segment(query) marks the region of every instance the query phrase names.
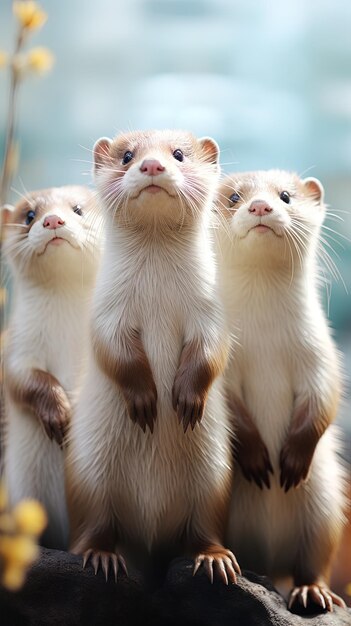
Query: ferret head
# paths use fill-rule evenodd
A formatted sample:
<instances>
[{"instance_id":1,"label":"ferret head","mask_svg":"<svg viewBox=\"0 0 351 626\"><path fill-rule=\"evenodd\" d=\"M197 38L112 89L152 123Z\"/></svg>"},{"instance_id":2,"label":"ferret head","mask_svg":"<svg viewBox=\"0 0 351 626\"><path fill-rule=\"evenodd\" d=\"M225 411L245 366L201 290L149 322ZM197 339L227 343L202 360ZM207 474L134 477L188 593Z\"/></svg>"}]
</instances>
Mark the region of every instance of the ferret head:
<instances>
[{"instance_id":1,"label":"ferret head","mask_svg":"<svg viewBox=\"0 0 351 626\"><path fill-rule=\"evenodd\" d=\"M217 211L224 217L227 231L234 244L232 248L234 254L243 255L249 254L252 261L256 258L260 262L264 259L270 258L279 262L293 263L297 260L301 261L317 241L325 214L324 191L320 182L314 178L301 179L295 174L278 170L269 170L229 175L222 181L217 200Z\"/></svg>"},{"instance_id":2,"label":"ferret head","mask_svg":"<svg viewBox=\"0 0 351 626\"><path fill-rule=\"evenodd\" d=\"M219 157L219 147L212 138L196 139L191 133L180 131L149 131L147 132L133 132L119 135L113 141L103 138L96 142L94 148L94 168L96 184L104 205L119 225L128 225L140 228L166 226L173 228L192 223L203 216L204 210L209 209L214 193L219 173L218 161Z\"/></svg>"},{"instance_id":3,"label":"ferret head","mask_svg":"<svg viewBox=\"0 0 351 626\"><path fill-rule=\"evenodd\" d=\"M27 278L33 278L39 281L64 276L68 279L89 279L95 274L100 248L100 234L98 209L94 200L94 193L85 187L75 186L62 187L30 192L14 207L5 207L2 211L2 220L5 227L4 251L15 273Z\"/></svg>"}]
</instances>

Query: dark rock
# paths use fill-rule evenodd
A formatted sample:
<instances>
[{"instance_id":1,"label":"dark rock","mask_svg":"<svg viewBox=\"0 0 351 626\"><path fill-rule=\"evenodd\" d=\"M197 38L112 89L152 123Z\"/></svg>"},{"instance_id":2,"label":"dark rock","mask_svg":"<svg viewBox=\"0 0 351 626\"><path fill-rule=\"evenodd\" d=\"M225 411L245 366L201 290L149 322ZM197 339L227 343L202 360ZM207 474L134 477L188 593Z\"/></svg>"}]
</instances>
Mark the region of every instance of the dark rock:
<instances>
[{"instance_id":1,"label":"dark rock","mask_svg":"<svg viewBox=\"0 0 351 626\"><path fill-rule=\"evenodd\" d=\"M121 572L117 584L111 579L106 583L101 570L96 577L90 565L83 571L81 558L65 552L42 549L41 559L32 569L22 590L14 594L0 588L0 626L148 626L284 626L351 626L351 612L336 608L332 614L323 613L314 616L302 617L290 613L286 608L285 602L266 578L246 571L244 577L239 577L238 584L227 587L217 580L211 586L204 572L200 571L193 578L190 560L178 559L171 563L164 583L151 593L145 590L141 574L129 570L129 579Z\"/></svg>"}]
</instances>

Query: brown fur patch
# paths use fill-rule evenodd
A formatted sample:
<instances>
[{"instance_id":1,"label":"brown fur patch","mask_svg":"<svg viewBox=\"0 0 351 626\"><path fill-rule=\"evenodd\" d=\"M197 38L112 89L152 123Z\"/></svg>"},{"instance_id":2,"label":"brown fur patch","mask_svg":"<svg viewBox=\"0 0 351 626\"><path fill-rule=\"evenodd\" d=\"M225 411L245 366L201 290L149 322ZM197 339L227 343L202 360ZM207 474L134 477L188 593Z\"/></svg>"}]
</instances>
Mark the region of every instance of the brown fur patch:
<instances>
[{"instance_id":1,"label":"brown fur patch","mask_svg":"<svg viewBox=\"0 0 351 626\"><path fill-rule=\"evenodd\" d=\"M282 487L287 491L292 487L296 487L300 482L306 479L317 443L325 431L328 426L334 419L338 402L338 393L332 399L329 407L323 407L318 399L313 397L309 398L301 405L295 406L293 413L288 436L280 455L280 465L281 471L280 482Z\"/></svg>"},{"instance_id":2,"label":"brown fur patch","mask_svg":"<svg viewBox=\"0 0 351 626\"><path fill-rule=\"evenodd\" d=\"M233 553L219 544L207 544L195 554L195 560L194 575L202 564L203 565L211 583L213 583L215 571L219 575L223 582L228 585L229 580L232 584L237 582L236 573L241 574L241 570Z\"/></svg>"},{"instance_id":3,"label":"brown fur patch","mask_svg":"<svg viewBox=\"0 0 351 626\"><path fill-rule=\"evenodd\" d=\"M206 351L204 344L199 340L193 340L184 345L181 355L179 367L174 382L172 392L172 399L173 407L177 414L179 421L183 423L185 433L190 424L193 430L196 424L201 421L203 414L209 390L214 380L223 370L226 358L224 354L214 355L209 355Z\"/></svg>"},{"instance_id":4,"label":"brown fur patch","mask_svg":"<svg viewBox=\"0 0 351 626\"><path fill-rule=\"evenodd\" d=\"M211 581L213 581L214 569L218 573L224 582L236 582L236 572L240 574L240 568L233 553L224 547L222 543L228 519L230 498L230 479L231 477L228 471L227 481L223 483L222 490L213 491L199 502L197 502L196 510L190 526L187 542L191 555L194 557L195 563L194 574L202 563Z\"/></svg>"},{"instance_id":5,"label":"brown fur patch","mask_svg":"<svg viewBox=\"0 0 351 626\"><path fill-rule=\"evenodd\" d=\"M38 369L33 369L28 372L27 376L20 380L11 374L7 373L6 380L6 387L14 402L33 412L43 425L47 434L50 439L54 439L61 445L69 423L71 415L71 407L68 399L66 393L57 379L49 373Z\"/></svg>"},{"instance_id":6,"label":"brown fur patch","mask_svg":"<svg viewBox=\"0 0 351 626\"><path fill-rule=\"evenodd\" d=\"M137 423L145 431L148 425L152 433L157 414L157 391L152 371L138 331L132 329L119 338L118 344L119 348L114 350L113 342L109 345L102 343L100 338L95 335L94 346L97 360L101 368L120 388L126 403L129 415L133 422Z\"/></svg>"},{"instance_id":7,"label":"brown fur patch","mask_svg":"<svg viewBox=\"0 0 351 626\"><path fill-rule=\"evenodd\" d=\"M205 498L202 503L198 503L198 510L194 519L189 536L190 541L195 549L204 549L205 545L221 543L223 542L229 516L231 477L228 472L228 479L221 490L214 491Z\"/></svg>"},{"instance_id":8,"label":"brown fur patch","mask_svg":"<svg viewBox=\"0 0 351 626\"><path fill-rule=\"evenodd\" d=\"M241 399L231 391L227 391L227 404L231 415L236 437L234 451L234 456L241 469L244 476L250 483L252 479L262 490L263 484L270 488L269 472L273 473L273 469L270 460L268 450L262 439L259 431L256 425Z\"/></svg>"},{"instance_id":9,"label":"brown fur patch","mask_svg":"<svg viewBox=\"0 0 351 626\"><path fill-rule=\"evenodd\" d=\"M81 554L90 549L110 552L114 552L116 548L116 540L117 540L115 531L111 528L85 530L80 536L75 538L71 544L70 551L75 554Z\"/></svg>"}]
</instances>

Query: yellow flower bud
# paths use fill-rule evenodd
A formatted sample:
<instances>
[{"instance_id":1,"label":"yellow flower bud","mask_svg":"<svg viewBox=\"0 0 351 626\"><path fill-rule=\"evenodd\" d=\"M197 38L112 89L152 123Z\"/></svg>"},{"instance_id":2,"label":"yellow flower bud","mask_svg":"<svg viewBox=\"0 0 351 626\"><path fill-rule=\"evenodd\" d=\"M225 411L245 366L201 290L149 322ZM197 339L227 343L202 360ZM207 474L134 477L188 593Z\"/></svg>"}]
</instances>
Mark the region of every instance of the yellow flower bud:
<instances>
[{"instance_id":1,"label":"yellow flower bud","mask_svg":"<svg viewBox=\"0 0 351 626\"><path fill-rule=\"evenodd\" d=\"M27 62L27 68L37 73L41 74L50 71L54 63L54 57L50 50L46 48L42 47L36 47L29 51L26 58Z\"/></svg>"},{"instance_id":2,"label":"yellow flower bud","mask_svg":"<svg viewBox=\"0 0 351 626\"><path fill-rule=\"evenodd\" d=\"M1 514L0 515L0 532L3 533L12 533L14 530L14 521L12 515L9 513L3 513ZM0 546L0 550L1 552L1 548ZM1 538L0 541L1 542ZM1 543L0 544L1 547Z\"/></svg>"},{"instance_id":3,"label":"yellow flower bud","mask_svg":"<svg viewBox=\"0 0 351 626\"><path fill-rule=\"evenodd\" d=\"M13 517L18 531L23 533L37 536L41 534L47 524L47 515L42 505L37 500L22 500L13 510Z\"/></svg>"},{"instance_id":4,"label":"yellow flower bud","mask_svg":"<svg viewBox=\"0 0 351 626\"><path fill-rule=\"evenodd\" d=\"M35 1L29 0L15 0L13 3L13 10L14 14L23 28L30 30L33 30L41 28L47 20L47 15Z\"/></svg>"},{"instance_id":5,"label":"yellow flower bud","mask_svg":"<svg viewBox=\"0 0 351 626\"><path fill-rule=\"evenodd\" d=\"M0 546L0 552L5 562L5 567L16 564L25 568L32 564L32 562L38 558L39 554L39 547L34 543L32 538L24 536L5 536L1 539Z\"/></svg>"},{"instance_id":6,"label":"yellow flower bud","mask_svg":"<svg viewBox=\"0 0 351 626\"><path fill-rule=\"evenodd\" d=\"M7 64L8 56L5 52L0 50L0 68L4 67Z\"/></svg>"},{"instance_id":7,"label":"yellow flower bud","mask_svg":"<svg viewBox=\"0 0 351 626\"><path fill-rule=\"evenodd\" d=\"M1 581L2 585L6 588L11 591L15 591L21 588L25 581L26 571L21 567L15 564L6 567L3 573Z\"/></svg>"}]
</instances>

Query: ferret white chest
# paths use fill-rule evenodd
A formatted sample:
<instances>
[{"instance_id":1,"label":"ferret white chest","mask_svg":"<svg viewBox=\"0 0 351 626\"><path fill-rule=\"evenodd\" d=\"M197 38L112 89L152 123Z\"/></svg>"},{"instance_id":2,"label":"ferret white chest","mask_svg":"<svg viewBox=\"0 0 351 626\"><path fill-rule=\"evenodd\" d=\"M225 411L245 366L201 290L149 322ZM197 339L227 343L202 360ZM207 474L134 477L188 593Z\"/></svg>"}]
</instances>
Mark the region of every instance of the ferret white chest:
<instances>
[{"instance_id":1,"label":"ferret white chest","mask_svg":"<svg viewBox=\"0 0 351 626\"><path fill-rule=\"evenodd\" d=\"M62 443L79 390L84 372L89 322L89 306L100 254L100 239L93 193L82 187L64 187L30 193L4 220L9 229L5 250L13 270L14 302L9 324L8 341L5 357L6 425L5 472L10 501L13 505L23 498L36 498L43 503L48 514L49 523L43 537L44 546L67 549L68 529L64 483L64 453Z\"/></svg>"}]
</instances>

